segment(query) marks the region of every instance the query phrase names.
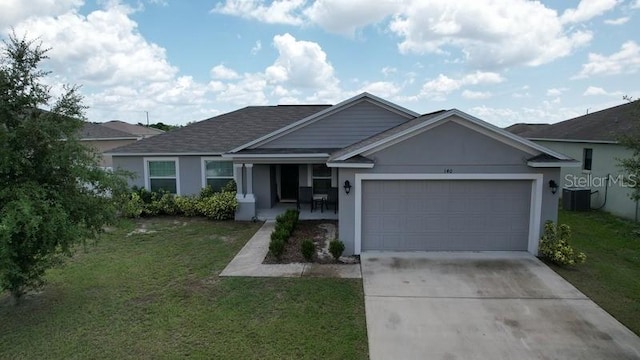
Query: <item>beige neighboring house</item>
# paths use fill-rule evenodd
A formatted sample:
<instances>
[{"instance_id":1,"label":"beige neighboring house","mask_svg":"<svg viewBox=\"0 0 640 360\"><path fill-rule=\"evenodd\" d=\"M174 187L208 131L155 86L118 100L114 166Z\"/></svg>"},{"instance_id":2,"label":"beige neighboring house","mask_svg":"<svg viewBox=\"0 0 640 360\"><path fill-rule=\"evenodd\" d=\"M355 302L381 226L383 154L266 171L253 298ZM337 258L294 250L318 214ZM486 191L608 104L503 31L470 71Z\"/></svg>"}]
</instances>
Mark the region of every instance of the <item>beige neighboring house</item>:
<instances>
[{"instance_id":1,"label":"beige neighboring house","mask_svg":"<svg viewBox=\"0 0 640 360\"><path fill-rule=\"evenodd\" d=\"M108 123L101 124L86 122L83 127L80 134L80 140L85 144L101 154L100 166L112 168L112 157L109 155L101 155L106 151L114 149L163 132L163 131L155 129L150 129L143 126L128 124L121 121L111 121Z\"/></svg>"},{"instance_id":2,"label":"beige neighboring house","mask_svg":"<svg viewBox=\"0 0 640 360\"><path fill-rule=\"evenodd\" d=\"M633 155L630 150L619 144L620 137L630 132L638 123L638 104L634 102L620 105L550 125L515 124L506 128L508 131L582 162L579 167L562 167L560 188L586 188L591 190L590 202L591 208L604 210L623 217L637 221L640 217L640 210L637 202L631 200L629 185L631 179L625 179L623 170L618 166L618 159L628 158Z\"/></svg>"}]
</instances>

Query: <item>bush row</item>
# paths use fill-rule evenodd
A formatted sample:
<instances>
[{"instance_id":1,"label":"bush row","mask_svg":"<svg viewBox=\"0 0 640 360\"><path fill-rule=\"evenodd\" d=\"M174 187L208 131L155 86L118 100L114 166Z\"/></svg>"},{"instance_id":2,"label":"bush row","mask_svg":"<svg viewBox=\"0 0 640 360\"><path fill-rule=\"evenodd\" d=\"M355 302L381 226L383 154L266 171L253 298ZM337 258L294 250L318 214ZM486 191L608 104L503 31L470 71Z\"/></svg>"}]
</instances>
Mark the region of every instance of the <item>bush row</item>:
<instances>
[{"instance_id":1,"label":"bush row","mask_svg":"<svg viewBox=\"0 0 640 360\"><path fill-rule=\"evenodd\" d=\"M287 243L297 224L299 219L299 210L289 209L286 212L276 217L276 224L274 230L271 234L269 248L269 250L273 256L280 260L284 252L286 243Z\"/></svg>"},{"instance_id":2,"label":"bush row","mask_svg":"<svg viewBox=\"0 0 640 360\"><path fill-rule=\"evenodd\" d=\"M221 192L215 192L208 186L203 189L198 196L179 196L171 194L167 192L151 192L143 188L136 188L123 200L122 214L124 217L135 218L143 216L172 215L197 216L205 216L211 219L220 220L233 219L238 205L235 189L235 184L232 180L228 185L223 188Z\"/></svg>"}]
</instances>

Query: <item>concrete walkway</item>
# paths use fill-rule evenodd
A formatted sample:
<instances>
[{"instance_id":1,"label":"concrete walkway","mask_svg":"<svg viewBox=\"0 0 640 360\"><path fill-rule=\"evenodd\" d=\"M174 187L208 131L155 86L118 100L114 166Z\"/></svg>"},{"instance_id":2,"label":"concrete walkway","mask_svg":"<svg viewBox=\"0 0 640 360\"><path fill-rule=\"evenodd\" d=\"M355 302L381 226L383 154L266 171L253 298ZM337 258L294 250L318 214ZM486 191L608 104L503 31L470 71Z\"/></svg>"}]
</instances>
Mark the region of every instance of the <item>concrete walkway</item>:
<instances>
[{"instance_id":1,"label":"concrete walkway","mask_svg":"<svg viewBox=\"0 0 640 360\"><path fill-rule=\"evenodd\" d=\"M316 277L357 278L361 278L360 264L325 264L303 263L279 264L261 264L268 252L268 248L271 234L275 226L275 221L269 219L254 235L220 274L220 276L276 277L299 277L303 276Z\"/></svg>"}]
</instances>

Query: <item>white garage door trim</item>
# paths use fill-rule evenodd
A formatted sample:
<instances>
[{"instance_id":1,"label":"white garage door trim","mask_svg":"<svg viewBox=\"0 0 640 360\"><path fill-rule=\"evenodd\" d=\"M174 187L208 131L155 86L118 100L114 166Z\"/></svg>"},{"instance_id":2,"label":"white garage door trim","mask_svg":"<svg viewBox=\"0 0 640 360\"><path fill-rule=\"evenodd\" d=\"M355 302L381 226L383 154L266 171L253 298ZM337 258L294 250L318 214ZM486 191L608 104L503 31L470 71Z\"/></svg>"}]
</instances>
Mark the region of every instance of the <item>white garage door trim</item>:
<instances>
[{"instance_id":1,"label":"white garage door trim","mask_svg":"<svg viewBox=\"0 0 640 360\"><path fill-rule=\"evenodd\" d=\"M528 247L528 252L537 256L540 231L542 200L542 194L543 174L410 174L388 173L386 174L355 174L355 230L354 228L355 245L354 254L361 254L362 236L362 182L368 180L532 180L531 190L530 215Z\"/></svg>"}]
</instances>

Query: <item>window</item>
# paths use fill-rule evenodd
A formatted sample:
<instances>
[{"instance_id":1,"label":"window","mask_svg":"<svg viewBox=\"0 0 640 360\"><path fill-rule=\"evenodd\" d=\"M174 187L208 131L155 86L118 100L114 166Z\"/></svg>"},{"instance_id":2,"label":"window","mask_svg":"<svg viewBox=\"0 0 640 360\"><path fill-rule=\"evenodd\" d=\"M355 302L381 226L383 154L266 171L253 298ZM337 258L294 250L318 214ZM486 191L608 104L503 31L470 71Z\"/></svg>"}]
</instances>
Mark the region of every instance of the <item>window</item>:
<instances>
[{"instance_id":1,"label":"window","mask_svg":"<svg viewBox=\"0 0 640 360\"><path fill-rule=\"evenodd\" d=\"M233 163L228 161L207 160L203 160L204 174L204 186L209 185L215 192L219 191L227 184L233 179Z\"/></svg>"},{"instance_id":2,"label":"window","mask_svg":"<svg viewBox=\"0 0 640 360\"><path fill-rule=\"evenodd\" d=\"M173 194L178 194L177 190L178 186L177 181L177 160L147 160L148 176L149 191L167 191Z\"/></svg>"},{"instance_id":3,"label":"window","mask_svg":"<svg viewBox=\"0 0 640 360\"><path fill-rule=\"evenodd\" d=\"M313 183L312 181L313 191L314 194L327 194L331 186L332 170L323 164L313 164L312 175Z\"/></svg>"},{"instance_id":4,"label":"window","mask_svg":"<svg viewBox=\"0 0 640 360\"><path fill-rule=\"evenodd\" d=\"M583 151L583 170L588 170L588 171L592 170L592 164L593 150L589 148L584 148Z\"/></svg>"}]
</instances>

